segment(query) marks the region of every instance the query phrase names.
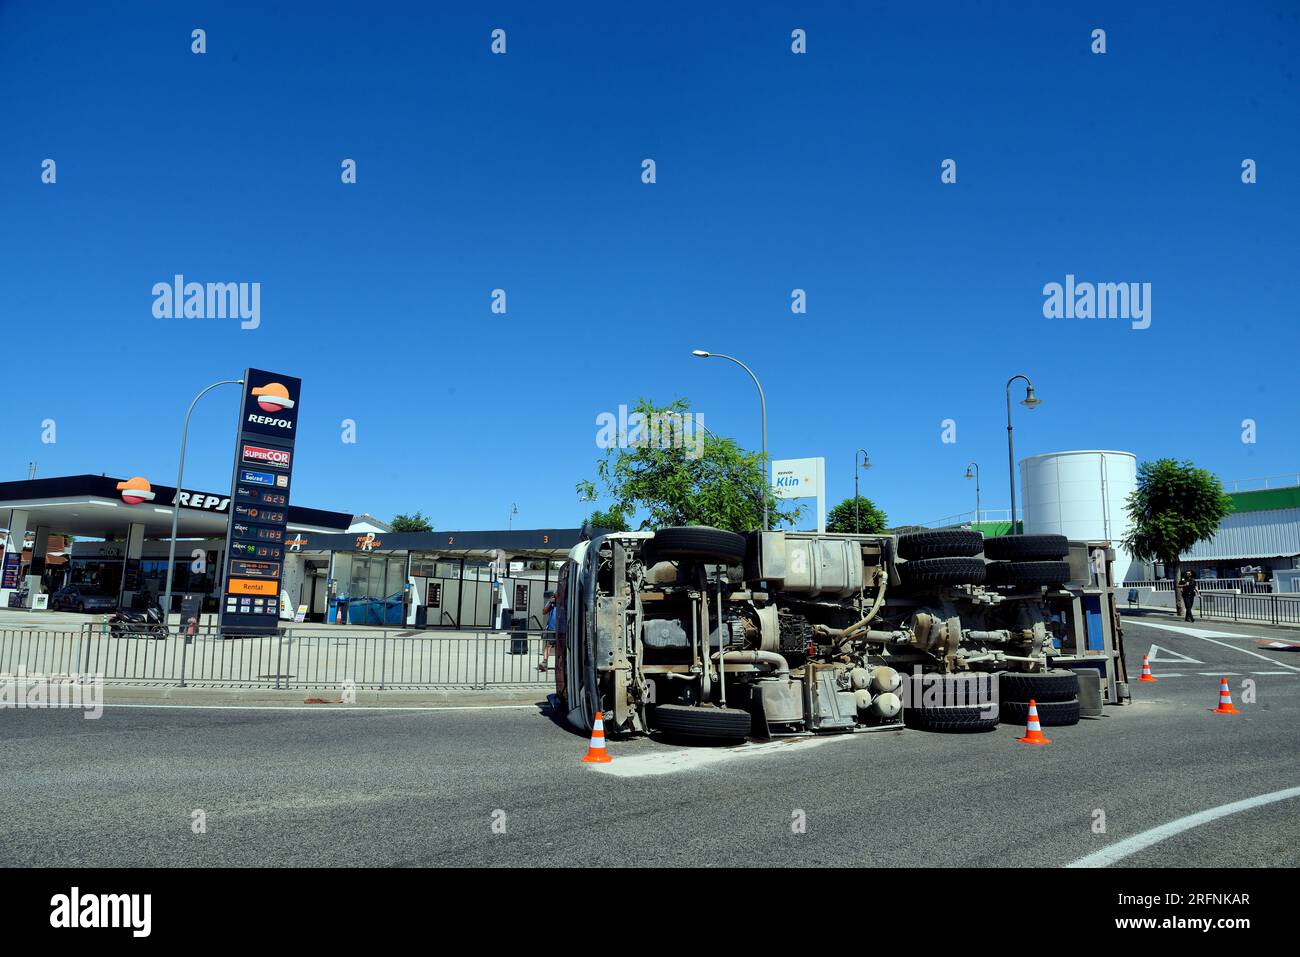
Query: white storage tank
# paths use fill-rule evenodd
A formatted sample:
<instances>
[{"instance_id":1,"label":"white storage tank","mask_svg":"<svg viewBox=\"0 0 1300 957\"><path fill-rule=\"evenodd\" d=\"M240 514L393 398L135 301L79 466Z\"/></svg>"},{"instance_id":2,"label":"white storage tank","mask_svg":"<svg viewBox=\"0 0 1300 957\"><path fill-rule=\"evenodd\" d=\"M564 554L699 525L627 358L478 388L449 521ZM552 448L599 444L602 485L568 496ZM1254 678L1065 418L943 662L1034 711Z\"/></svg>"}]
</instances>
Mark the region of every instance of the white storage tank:
<instances>
[{"instance_id":1,"label":"white storage tank","mask_svg":"<svg viewBox=\"0 0 1300 957\"><path fill-rule=\"evenodd\" d=\"M1126 507L1128 497L1136 488L1137 462L1135 454L1119 451L1088 450L1051 453L1021 459L1019 466L1019 481L1025 534L1050 533L1062 534L1073 540L1109 540L1115 548L1114 579L1117 584L1124 582L1133 558L1119 546L1120 539L1130 531Z\"/></svg>"}]
</instances>

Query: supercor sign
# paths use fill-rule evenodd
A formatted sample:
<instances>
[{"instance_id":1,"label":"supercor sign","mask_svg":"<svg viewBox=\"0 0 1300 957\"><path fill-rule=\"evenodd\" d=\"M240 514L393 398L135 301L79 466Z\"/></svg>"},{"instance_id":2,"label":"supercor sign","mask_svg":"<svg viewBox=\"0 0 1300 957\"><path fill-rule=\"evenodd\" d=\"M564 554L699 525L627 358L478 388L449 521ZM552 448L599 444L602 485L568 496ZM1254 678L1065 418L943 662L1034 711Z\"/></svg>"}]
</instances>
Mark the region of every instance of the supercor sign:
<instances>
[{"instance_id":1,"label":"supercor sign","mask_svg":"<svg viewBox=\"0 0 1300 957\"><path fill-rule=\"evenodd\" d=\"M241 463L251 465L258 465L287 470L291 467L292 452L288 449L282 448L274 448L242 443Z\"/></svg>"}]
</instances>

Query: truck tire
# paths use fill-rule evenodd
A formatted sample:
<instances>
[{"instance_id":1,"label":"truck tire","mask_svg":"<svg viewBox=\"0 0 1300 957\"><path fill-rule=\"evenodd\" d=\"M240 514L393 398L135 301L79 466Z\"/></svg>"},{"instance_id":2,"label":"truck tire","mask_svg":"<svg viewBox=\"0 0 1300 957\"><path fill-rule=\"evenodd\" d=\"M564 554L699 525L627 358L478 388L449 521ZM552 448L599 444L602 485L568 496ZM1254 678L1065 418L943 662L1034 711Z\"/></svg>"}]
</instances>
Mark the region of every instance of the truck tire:
<instances>
[{"instance_id":1,"label":"truck tire","mask_svg":"<svg viewBox=\"0 0 1300 957\"><path fill-rule=\"evenodd\" d=\"M997 728L1000 716L991 706L987 708L976 705L921 707L905 706L903 712L904 723L906 727L920 730L950 733L975 733L991 731ZM988 711L993 711L991 718Z\"/></svg>"},{"instance_id":2,"label":"truck tire","mask_svg":"<svg viewBox=\"0 0 1300 957\"><path fill-rule=\"evenodd\" d=\"M984 545L985 557L991 560L1028 561L1057 560L1066 557L1069 552L1068 540L1064 535L1052 534L1030 534L1028 535L1011 535L987 538Z\"/></svg>"},{"instance_id":3,"label":"truck tire","mask_svg":"<svg viewBox=\"0 0 1300 957\"><path fill-rule=\"evenodd\" d=\"M678 736L714 739L745 739L751 734L752 720L748 712L737 709L704 706L670 705L656 705L649 713L648 718L651 727L664 733Z\"/></svg>"},{"instance_id":4,"label":"truck tire","mask_svg":"<svg viewBox=\"0 0 1300 957\"><path fill-rule=\"evenodd\" d=\"M984 549L984 540L981 533L972 531L948 529L900 534L898 538L898 554L904 559L918 559L948 557L966 557L978 555Z\"/></svg>"},{"instance_id":5,"label":"truck tire","mask_svg":"<svg viewBox=\"0 0 1300 957\"><path fill-rule=\"evenodd\" d=\"M947 557L943 558L916 559L898 564L897 569L903 584L909 586L932 586L978 584L985 582L985 564L980 558L964 557Z\"/></svg>"},{"instance_id":6,"label":"truck tire","mask_svg":"<svg viewBox=\"0 0 1300 957\"><path fill-rule=\"evenodd\" d=\"M719 563L731 565L741 563L746 554L746 539L737 533L705 526L687 526L659 529L647 544L650 560L655 561L673 561L690 560Z\"/></svg>"},{"instance_id":7,"label":"truck tire","mask_svg":"<svg viewBox=\"0 0 1300 957\"><path fill-rule=\"evenodd\" d=\"M1003 701L1023 701L1034 700L1041 705L1045 703L1069 701L1076 698L1078 693L1078 676L1073 670L1055 669L1040 673L1002 672L999 679L999 699Z\"/></svg>"},{"instance_id":8,"label":"truck tire","mask_svg":"<svg viewBox=\"0 0 1300 957\"><path fill-rule=\"evenodd\" d=\"M1046 702L1035 701L1040 724L1044 727L1056 727L1076 725L1080 720L1080 703L1076 698L1065 701ZM1009 701L1002 701L1000 705L1000 717L1003 722L1022 726L1027 724L1029 706L1029 702Z\"/></svg>"},{"instance_id":9,"label":"truck tire","mask_svg":"<svg viewBox=\"0 0 1300 957\"><path fill-rule=\"evenodd\" d=\"M1045 586L1059 585L1070 580L1072 576L1069 561L1041 561L1011 562L997 561L988 563L985 580L990 584L1001 585L1036 586Z\"/></svg>"}]
</instances>

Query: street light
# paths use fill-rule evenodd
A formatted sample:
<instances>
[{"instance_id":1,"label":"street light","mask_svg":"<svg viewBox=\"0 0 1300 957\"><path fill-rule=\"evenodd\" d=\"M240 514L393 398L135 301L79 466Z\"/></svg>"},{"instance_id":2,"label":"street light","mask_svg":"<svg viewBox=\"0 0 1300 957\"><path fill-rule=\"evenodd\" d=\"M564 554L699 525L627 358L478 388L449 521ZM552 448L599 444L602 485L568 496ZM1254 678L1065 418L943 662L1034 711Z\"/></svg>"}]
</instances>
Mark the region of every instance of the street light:
<instances>
[{"instance_id":1,"label":"street light","mask_svg":"<svg viewBox=\"0 0 1300 957\"><path fill-rule=\"evenodd\" d=\"M165 595L162 611L164 628L166 628L171 609L171 604L180 499L180 495L183 485L183 475L188 428L190 417L199 399L213 389L225 384L244 385L244 379L218 381L210 385L197 394L191 403L185 417L183 428L176 486L173 498L171 530L167 568ZM231 512L233 516L233 506Z\"/></svg>"},{"instance_id":2,"label":"street light","mask_svg":"<svg viewBox=\"0 0 1300 957\"><path fill-rule=\"evenodd\" d=\"M711 353L703 350L693 350L692 355L699 358L707 358L714 357L728 360L738 365L748 373L756 386L760 397L763 482L763 530L768 530L769 526L768 504L770 480L768 476L767 448L766 409L765 395L760 382L752 370L744 363L738 359L727 355Z\"/></svg>"},{"instance_id":3,"label":"street light","mask_svg":"<svg viewBox=\"0 0 1300 957\"><path fill-rule=\"evenodd\" d=\"M855 454L854 484L855 488L854 504L855 528L855 534L860 533L859 508L859 481L860 471L871 468L872 466L867 452L863 449L859 449ZM858 457L859 453L862 457L863 461L860 470L858 466Z\"/></svg>"},{"instance_id":4,"label":"street light","mask_svg":"<svg viewBox=\"0 0 1300 957\"><path fill-rule=\"evenodd\" d=\"M508 530L512 530L512 525L513 517L518 514L518 509L517 504L512 502L508 517Z\"/></svg>"},{"instance_id":5,"label":"street light","mask_svg":"<svg viewBox=\"0 0 1300 957\"><path fill-rule=\"evenodd\" d=\"M1011 498L1010 508L1011 512L1011 519L1010 534L1016 534L1017 524L1015 489L1015 467L1013 447L1013 431L1011 415L1011 409L1010 388L1012 383L1019 379L1023 379L1026 384L1026 391L1025 398L1019 403L1032 410L1042 402L1036 396L1032 382L1026 375L1019 374L1012 377L1007 381L1006 392L1009 474Z\"/></svg>"},{"instance_id":6,"label":"street light","mask_svg":"<svg viewBox=\"0 0 1300 957\"><path fill-rule=\"evenodd\" d=\"M972 461L968 464L965 475L965 479L975 479L976 499L975 522L977 526L980 522L980 498L981 492L979 466L977 462Z\"/></svg>"}]
</instances>

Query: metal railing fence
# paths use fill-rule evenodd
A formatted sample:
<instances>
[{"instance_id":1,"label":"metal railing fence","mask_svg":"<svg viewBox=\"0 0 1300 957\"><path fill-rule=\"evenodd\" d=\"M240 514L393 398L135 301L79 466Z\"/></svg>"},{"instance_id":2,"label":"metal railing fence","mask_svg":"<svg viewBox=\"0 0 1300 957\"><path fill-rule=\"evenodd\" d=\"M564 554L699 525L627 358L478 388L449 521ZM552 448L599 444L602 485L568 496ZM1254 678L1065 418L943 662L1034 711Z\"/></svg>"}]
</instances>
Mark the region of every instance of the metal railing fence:
<instances>
[{"instance_id":1,"label":"metal railing fence","mask_svg":"<svg viewBox=\"0 0 1300 957\"><path fill-rule=\"evenodd\" d=\"M1202 592L1192 612L1203 617L1240 622L1252 622L1264 624L1300 624L1300 596L1289 596L1273 594L1246 594Z\"/></svg>"},{"instance_id":2,"label":"metal railing fence","mask_svg":"<svg viewBox=\"0 0 1300 957\"><path fill-rule=\"evenodd\" d=\"M1265 594L1272 593L1272 582L1259 582L1253 578L1208 578L1196 580L1197 587L1200 592L1228 592L1237 591L1247 594ZM1127 581L1120 588L1145 588L1160 592L1173 591L1178 582L1171 579L1158 579L1152 580Z\"/></svg>"},{"instance_id":3,"label":"metal railing fence","mask_svg":"<svg viewBox=\"0 0 1300 957\"><path fill-rule=\"evenodd\" d=\"M102 676L105 682L126 684L301 689L342 687L349 681L353 687L371 689L473 688L547 686L553 682L553 673L538 670L547 633L539 631L432 633L394 630L373 634L289 629L271 636L224 638L207 629L191 636L172 631L162 635L120 633L92 623L73 630L0 629L0 675L27 674Z\"/></svg>"}]
</instances>

